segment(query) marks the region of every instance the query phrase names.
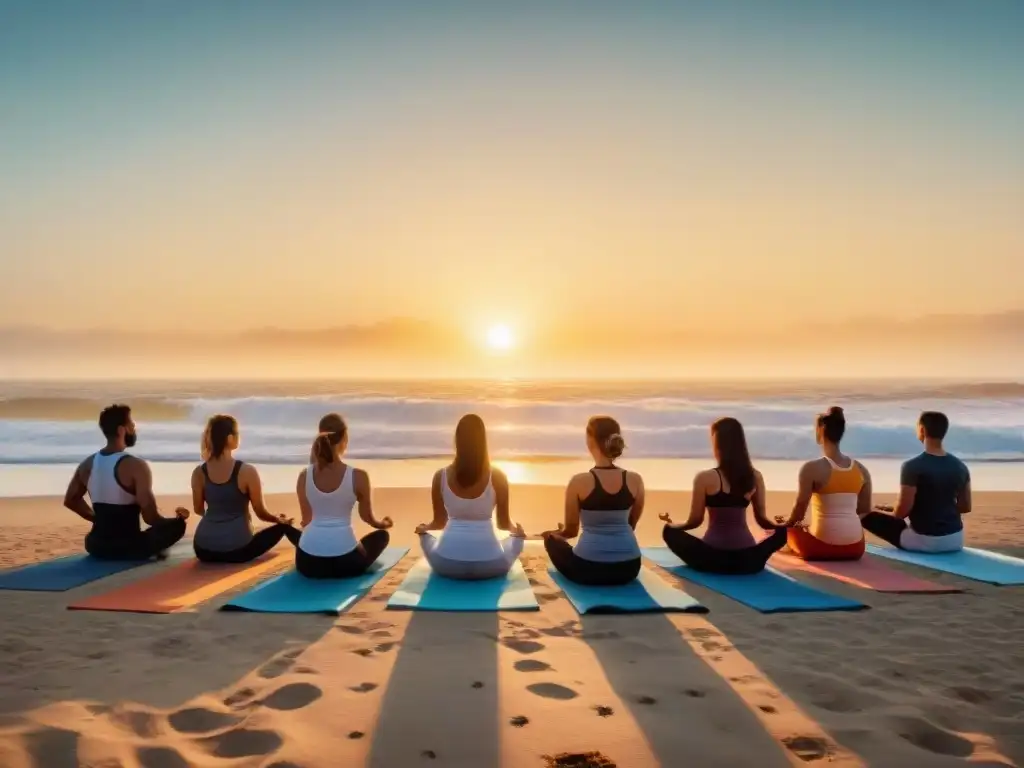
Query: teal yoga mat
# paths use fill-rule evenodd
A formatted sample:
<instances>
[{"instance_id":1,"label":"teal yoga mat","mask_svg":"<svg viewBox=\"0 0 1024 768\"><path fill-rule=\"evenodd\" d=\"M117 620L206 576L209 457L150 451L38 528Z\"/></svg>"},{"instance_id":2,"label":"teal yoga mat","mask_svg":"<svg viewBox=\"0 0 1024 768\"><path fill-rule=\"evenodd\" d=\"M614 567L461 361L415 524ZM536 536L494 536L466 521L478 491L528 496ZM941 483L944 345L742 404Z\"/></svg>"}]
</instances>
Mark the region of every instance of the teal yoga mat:
<instances>
[{"instance_id":1,"label":"teal yoga mat","mask_svg":"<svg viewBox=\"0 0 1024 768\"><path fill-rule=\"evenodd\" d=\"M600 587L580 585L565 578L553 567L549 567L548 573L580 614L611 613L634 613L679 612L707 613L708 609L680 588L670 585L646 567L642 568L637 579L628 585Z\"/></svg>"},{"instance_id":2,"label":"teal yoga mat","mask_svg":"<svg viewBox=\"0 0 1024 768\"><path fill-rule=\"evenodd\" d=\"M270 579L223 605L221 610L278 613L313 613L335 615L342 614L361 598L408 552L408 548L386 548L368 572L360 576L347 579L307 579L294 570Z\"/></svg>"},{"instance_id":3,"label":"teal yoga mat","mask_svg":"<svg viewBox=\"0 0 1024 768\"><path fill-rule=\"evenodd\" d=\"M769 568L754 575L726 576L699 572L687 567L668 548L644 548L643 555L675 575L712 590L763 613L856 610L868 608L865 604L843 598L805 585L786 575Z\"/></svg>"},{"instance_id":4,"label":"teal yoga mat","mask_svg":"<svg viewBox=\"0 0 1024 768\"><path fill-rule=\"evenodd\" d=\"M926 553L912 552L891 547L868 544L867 551L876 556L920 566L978 581L1002 586L1013 585L1024 585L1024 559L984 550L972 548L966 548L959 552L947 553Z\"/></svg>"},{"instance_id":5,"label":"teal yoga mat","mask_svg":"<svg viewBox=\"0 0 1024 768\"><path fill-rule=\"evenodd\" d=\"M528 611L539 610L539 606L523 567L518 560L505 577L482 580L457 580L445 578L434 573L425 559L421 558L412 567L401 584L388 601L387 608L427 611L472 612L499 611Z\"/></svg>"},{"instance_id":6,"label":"teal yoga mat","mask_svg":"<svg viewBox=\"0 0 1024 768\"><path fill-rule=\"evenodd\" d=\"M0 590L42 591L61 592L122 572L136 568L147 563L158 562L154 560L126 561L100 560L85 554L75 554L5 570L0 572ZM179 557L191 547L191 542L184 542L175 545L168 554L173 558Z\"/></svg>"}]
</instances>

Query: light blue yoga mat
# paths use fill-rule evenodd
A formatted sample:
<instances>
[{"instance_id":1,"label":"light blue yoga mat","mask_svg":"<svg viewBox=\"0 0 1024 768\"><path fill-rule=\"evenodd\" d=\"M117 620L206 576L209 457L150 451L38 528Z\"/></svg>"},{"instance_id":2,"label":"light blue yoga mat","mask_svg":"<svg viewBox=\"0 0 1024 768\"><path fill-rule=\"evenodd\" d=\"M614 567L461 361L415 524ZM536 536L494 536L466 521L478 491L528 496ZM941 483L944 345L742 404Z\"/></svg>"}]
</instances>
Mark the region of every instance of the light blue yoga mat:
<instances>
[{"instance_id":1,"label":"light blue yoga mat","mask_svg":"<svg viewBox=\"0 0 1024 768\"><path fill-rule=\"evenodd\" d=\"M966 548L959 552L947 553L923 553L906 551L891 547L868 544L867 551L872 554L892 560L908 563L982 582L998 585L1024 585L1024 559L989 551L972 548Z\"/></svg>"},{"instance_id":2,"label":"light blue yoga mat","mask_svg":"<svg viewBox=\"0 0 1024 768\"><path fill-rule=\"evenodd\" d=\"M647 558L678 576L717 592L763 613L856 610L867 608L865 604L843 598L805 585L788 576L770 568L753 575L728 576L699 572L687 567L668 548L646 548L641 551Z\"/></svg>"},{"instance_id":3,"label":"light blue yoga mat","mask_svg":"<svg viewBox=\"0 0 1024 768\"><path fill-rule=\"evenodd\" d=\"M85 553L59 557L49 560L0 571L0 590L41 591L61 592L66 591L102 578L135 568L148 563L158 562L154 559L137 561L117 561L96 559ZM190 552L191 542L180 542L170 549L169 556L173 559L179 557L184 552Z\"/></svg>"},{"instance_id":4,"label":"light blue yoga mat","mask_svg":"<svg viewBox=\"0 0 1024 768\"><path fill-rule=\"evenodd\" d=\"M412 567L401 584L388 601L387 608L432 611L466 612L539 610L539 605L521 563L517 561L505 577L482 580L456 580L443 577L433 573L427 561L421 557Z\"/></svg>"},{"instance_id":5,"label":"light blue yoga mat","mask_svg":"<svg viewBox=\"0 0 1024 768\"><path fill-rule=\"evenodd\" d=\"M364 575L346 579L307 579L293 569L279 576L270 579L226 603L220 610L277 613L314 613L336 615L343 613L361 598L408 552L408 548L387 548Z\"/></svg>"},{"instance_id":6,"label":"light blue yoga mat","mask_svg":"<svg viewBox=\"0 0 1024 768\"><path fill-rule=\"evenodd\" d=\"M708 613L708 609L684 591L667 583L646 567L642 568L637 579L628 585L599 587L580 585L565 578L553 567L549 567L548 573L580 614L593 613L631 613L676 612Z\"/></svg>"}]
</instances>

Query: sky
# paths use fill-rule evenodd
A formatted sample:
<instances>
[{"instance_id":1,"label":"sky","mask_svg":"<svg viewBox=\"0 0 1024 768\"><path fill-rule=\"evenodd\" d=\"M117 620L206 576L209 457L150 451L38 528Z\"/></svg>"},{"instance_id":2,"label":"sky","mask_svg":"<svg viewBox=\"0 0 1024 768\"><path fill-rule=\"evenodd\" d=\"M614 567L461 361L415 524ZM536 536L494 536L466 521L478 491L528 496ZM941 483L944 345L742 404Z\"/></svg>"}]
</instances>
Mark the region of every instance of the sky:
<instances>
[{"instance_id":1,"label":"sky","mask_svg":"<svg viewBox=\"0 0 1024 768\"><path fill-rule=\"evenodd\" d=\"M569 328L702 329L737 331L874 315L899 319L937 312L986 315L1024 307L1024 45L1024 2L862 1L581 2L496 4L223 0L219 2L0 2L0 326L223 332L266 327L313 329L412 318L477 333L503 323L521 343Z\"/></svg>"}]
</instances>

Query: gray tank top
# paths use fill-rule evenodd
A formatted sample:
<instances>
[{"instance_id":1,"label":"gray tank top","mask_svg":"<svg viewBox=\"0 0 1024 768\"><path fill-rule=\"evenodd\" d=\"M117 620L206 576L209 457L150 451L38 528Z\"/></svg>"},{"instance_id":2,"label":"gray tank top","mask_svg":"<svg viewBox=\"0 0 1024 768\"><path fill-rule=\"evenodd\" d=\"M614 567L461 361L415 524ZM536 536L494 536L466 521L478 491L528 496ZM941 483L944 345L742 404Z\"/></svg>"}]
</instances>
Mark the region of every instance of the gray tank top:
<instances>
[{"instance_id":1,"label":"gray tank top","mask_svg":"<svg viewBox=\"0 0 1024 768\"><path fill-rule=\"evenodd\" d=\"M574 549L575 554L581 558L595 562L619 562L633 560L642 556L633 530L629 524L629 517L635 499L626 484L627 472L622 469L622 487L616 494L609 494L602 485L596 469L591 471L595 481L595 488L580 504L581 533Z\"/></svg>"},{"instance_id":2,"label":"gray tank top","mask_svg":"<svg viewBox=\"0 0 1024 768\"><path fill-rule=\"evenodd\" d=\"M249 498L238 486L238 476L243 462L236 460L229 481L220 484L211 482L206 464L201 465L204 478L204 492L207 509L198 524L194 537L194 546L214 552L224 552L236 550L249 543L253 535L253 527L248 514Z\"/></svg>"}]
</instances>

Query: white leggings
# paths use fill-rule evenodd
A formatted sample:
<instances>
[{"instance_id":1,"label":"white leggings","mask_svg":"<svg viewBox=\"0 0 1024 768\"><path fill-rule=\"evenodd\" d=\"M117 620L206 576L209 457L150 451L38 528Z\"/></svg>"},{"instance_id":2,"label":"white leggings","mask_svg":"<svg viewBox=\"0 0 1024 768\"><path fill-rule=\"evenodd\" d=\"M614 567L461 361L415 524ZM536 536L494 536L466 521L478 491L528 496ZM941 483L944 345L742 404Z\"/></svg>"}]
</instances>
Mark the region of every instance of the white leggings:
<instances>
[{"instance_id":1,"label":"white leggings","mask_svg":"<svg viewBox=\"0 0 1024 768\"><path fill-rule=\"evenodd\" d=\"M964 546L964 536L962 530L952 534L941 536L928 536L917 533L909 525L900 535L900 547L905 550L927 553L944 553L960 551Z\"/></svg>"},{"instance_id":2,"label":"white leggings","mask_svg":"<svg viewBox=\"0 0 1024 768\"><path fill-rule=\"evenodd\" d=\"M508 573L518 559L523 549L524 539L510 536L500 541L502 555L493 559L472 561L452 559L438 554L436 550L439 539L430 533L422 533L419 538L424 556L435 573L448 578L463 580L479 580L499 577Z\"/></svg>"}]
</instances>

